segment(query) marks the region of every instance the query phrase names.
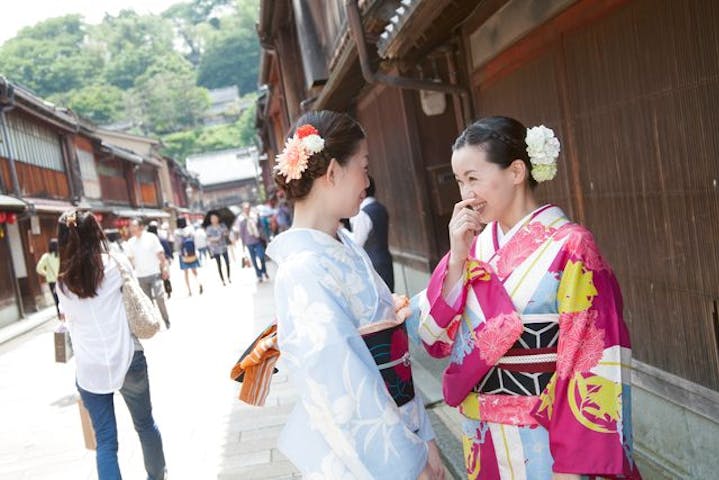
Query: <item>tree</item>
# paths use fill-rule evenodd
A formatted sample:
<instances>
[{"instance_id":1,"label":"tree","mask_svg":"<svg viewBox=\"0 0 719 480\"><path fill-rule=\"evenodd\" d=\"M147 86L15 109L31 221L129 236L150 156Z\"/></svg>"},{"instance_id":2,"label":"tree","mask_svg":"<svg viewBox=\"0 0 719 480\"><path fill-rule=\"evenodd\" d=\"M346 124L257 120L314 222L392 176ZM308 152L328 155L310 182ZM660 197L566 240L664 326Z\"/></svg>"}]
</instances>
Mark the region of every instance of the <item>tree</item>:
<instances>
[{"instance_id":1,"label":"tree","mask_svg":"<svg viewBox=\"0 0 719 480\"><path fill-rule=\"evenodd\" d=\"M205 89L196 86L196 80L194 71L189 63L174 52L158 59L149 67L145 73L136 80L135 85L131 92L131 96L135 98L139 111L137 112L142 119L143 126L149 133L164 134L194 127L198 122L200 117L209 105L209 95Z\"/></svg>"},{"instance_id":2,"label":"tree","mask_svg":"<svg viewBox=\"0 0 719 480\"><path fill-rule=\"evenodd\" d=\"M219 20L219 28L207 32L206 47L201 57L198 69L198 84L210 88L218 88L226 86L237 85L242 94L256 91L258 71L260 47L255 28L255 24L259 11L259 4L257 0L242 0L237 2L234 15L223 16Z\"/></svg>"},{"instance_id":3,"label":"tree","mask_svg":"<svg viewBox=\"0 0 719 480\"><path fill-rule=\"evenodd\" d=\"M68 15L47 20L36 25L22 29L16 37L7 41L0 49L0 70L12 80L29 88L40 96L47 96L54 93L65 92L83 87L102 72L103 60L99 51L85 45L86 33L86 26L82 21L80 15Z\"/></svg>"},{"instance_id":4,"label":"tree","mask_svg":"<svg viewBox=\"0 0 719 480\"><path fill-rule=\"evenodd\" d=\"M119 120L124 117L125 112L124 105L124 95L123 91L116 87L109 85L95 84L89 86L63 93L53 95L49 99L55 103L62 104L69 107L79 115L92 121L98 124L107 124Z\"/></svg>"}]
</instances>

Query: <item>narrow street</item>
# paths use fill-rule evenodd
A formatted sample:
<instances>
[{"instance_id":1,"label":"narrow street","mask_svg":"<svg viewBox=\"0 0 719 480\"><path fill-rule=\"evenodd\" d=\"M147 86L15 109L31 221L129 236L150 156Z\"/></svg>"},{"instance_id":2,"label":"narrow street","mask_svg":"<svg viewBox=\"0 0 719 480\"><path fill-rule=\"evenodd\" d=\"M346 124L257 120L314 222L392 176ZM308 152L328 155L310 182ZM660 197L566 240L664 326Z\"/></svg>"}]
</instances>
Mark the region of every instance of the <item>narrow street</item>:
<instances>
[{"instance_id":1,"label":"narrow street","mask_svg":"<svg viewBox=\"0 0 719 480\"><path fill-rule=\"evenodd\" d=\"M237 401L238 385L229 379L229 372L243 347L273 314L272 283L257 284L252 270L240 268L240 261L233 262L233 283L225 287L220 284L214 262L205 264L200 272L205 288L204 294L188 297L181 271L173 264L172 278L174 293L168 304L172 323L170 331L162 330L152 339L143 342L148 363L154 413L162 434L170 479L293 479L294 467L275 450L276 437L292 405L293 393L281 371L275 377L271 396L262 411ZM90 480L96 478L94 452L84 447L74 379L74 359L67 364L54 363L53 332L57 322L53 320L40 327L0 346L0 376L4 379L0 388L0 478L10 480L30 479L35 480ZM123 400L116 394L115 401L119 435L119 459L124 479L141 479L145 476L140 445ZM271 277L276 265L269 263Z\"/></svg>"}]
</instances>

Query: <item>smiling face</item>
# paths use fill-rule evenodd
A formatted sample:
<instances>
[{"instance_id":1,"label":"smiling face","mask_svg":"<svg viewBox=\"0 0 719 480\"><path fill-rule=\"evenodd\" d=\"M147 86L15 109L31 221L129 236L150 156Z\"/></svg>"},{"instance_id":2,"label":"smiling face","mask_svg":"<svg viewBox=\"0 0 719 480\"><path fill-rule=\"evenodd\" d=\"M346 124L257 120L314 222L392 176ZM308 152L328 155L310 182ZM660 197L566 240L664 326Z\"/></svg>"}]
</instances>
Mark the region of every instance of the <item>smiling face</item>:
<instances>
[{"instance_id":1,"label":"smiling face","mask_svg":"<svg viewBox=\"0 0 719 480\"><path fill-rule=\"evenodd\" d=\"M362 139L358 144L357 148L344 165L337 165L337 173L335 179L334 191L337 198L337 214L342 218L348 218L354 216L359 212L360 204L366 195L365 191L369 185L368 170L368 147L366 139Z\"/></svg>"},{"instance_id":2,"label":"smiling face","mask_svg":"<svg viewBox=\"0 0 719 480\"><path fill-rule=\"evenodd\" d=\"M451 162L454 175L459 187L462 199L476 198L479 202L475 210L479 212L482 222L501 221L509 212L515 198L517 186L516 171L511 167L504 169L499 165L489 162L487 158L487 153L479 146L464 146L454 151Z\"/></svg>"}]
</instances>

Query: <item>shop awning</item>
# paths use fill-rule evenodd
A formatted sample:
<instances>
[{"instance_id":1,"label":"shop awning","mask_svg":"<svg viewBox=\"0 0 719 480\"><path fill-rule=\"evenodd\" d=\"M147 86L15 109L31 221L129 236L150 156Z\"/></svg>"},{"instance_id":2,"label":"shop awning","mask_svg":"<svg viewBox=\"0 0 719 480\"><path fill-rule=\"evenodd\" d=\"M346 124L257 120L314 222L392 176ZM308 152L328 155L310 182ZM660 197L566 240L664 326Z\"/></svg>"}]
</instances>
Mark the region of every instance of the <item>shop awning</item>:
<instances>
[{"instance_id":1,"label":"shop awning","mask_svg":"<svg viewBox=\"0 0 719 480\"><path fill-rule=\"evenodd\" d=\"M73 209L77 209L78 207L67 201L47 199L27 197L23 198L30 208L35 210L36 212L53 213L63 213L68 210Z\"/></svg>"},{"instance_id":2,"label":"shop awning","mask_svg":"<svg viewBox=\"0 0 719 480\"><path fill-rule=\"evenodd\" d=\"M113 210L112 213L118 217L133 218L139 218L143 217L152 218L169 218L170 216L167 212L157 209L123 209Z\"/></svg>"},{"instance_id":3,"label":"shop awning","mask_svg":"<svg viewBox=\"0 0 719 480\"><path fill-rule=\"evenodd\" d=\"M0 194L0 210L6 211L19 212L24 211L27 207L26 203L14 197Z\"/></svg>"},{"instance_id":4,"label":"shop awning","mask_svg":"<svg viewBox=\"0 0 719 480\"><path fill-rule=\"evenodd\" d=\"M139 164L143 164L143 157L129 150L119 147L110 144L103 141L102 144L102 149L107 152L117 157L128 161L132 163Z\"/></svg>"}]
</instances>

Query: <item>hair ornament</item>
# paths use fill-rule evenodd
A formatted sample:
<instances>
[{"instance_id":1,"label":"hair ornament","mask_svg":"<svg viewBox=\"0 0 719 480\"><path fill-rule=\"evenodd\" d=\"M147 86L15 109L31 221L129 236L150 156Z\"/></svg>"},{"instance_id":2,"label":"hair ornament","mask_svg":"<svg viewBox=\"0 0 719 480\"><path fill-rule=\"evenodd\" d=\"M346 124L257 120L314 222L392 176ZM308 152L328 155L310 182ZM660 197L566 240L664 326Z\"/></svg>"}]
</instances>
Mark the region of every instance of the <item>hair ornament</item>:
<instances>
[{"instance_id":1,"label":"hair ornament","mask_svg":"<svg viewBox=\"0 0 719 480\"><path fill-rule=\"evenodd\" d=\"M277 158L277 163L275 167L275 171L284 176L287 182L300 179L303 173L308 167L309 158L314 154L321 152L324 148L325 142L315 127L310 124L305 124L297 128L293 136L287 139L284 150Z\"/></svg>"},{"instance_id":2,"label":"hair ornament","mask_svg":"<svg viewBox=\"0 0 719 480\"><path fill-rule=\"evenodd\" d=\"M526 139L527 151L532 166L531 173L532 177L538 182L542 182L553 179L556 175L557 171L557 159L560 152L560 142L556 137L552 129L548 128L542 125L527 129Z\"/></svg>"},{"instance_id":3,"label":"hair ornament","mask_svg":"<svg viewBox=\"0 0 719 480\"><path fill-rule=\"evenodd\" d=\"M73 212L66 215L65 219L65 223L68 228L73 227L77 227L77 213L78 212L74 211Z\"/></svg>"}]
</instances>

